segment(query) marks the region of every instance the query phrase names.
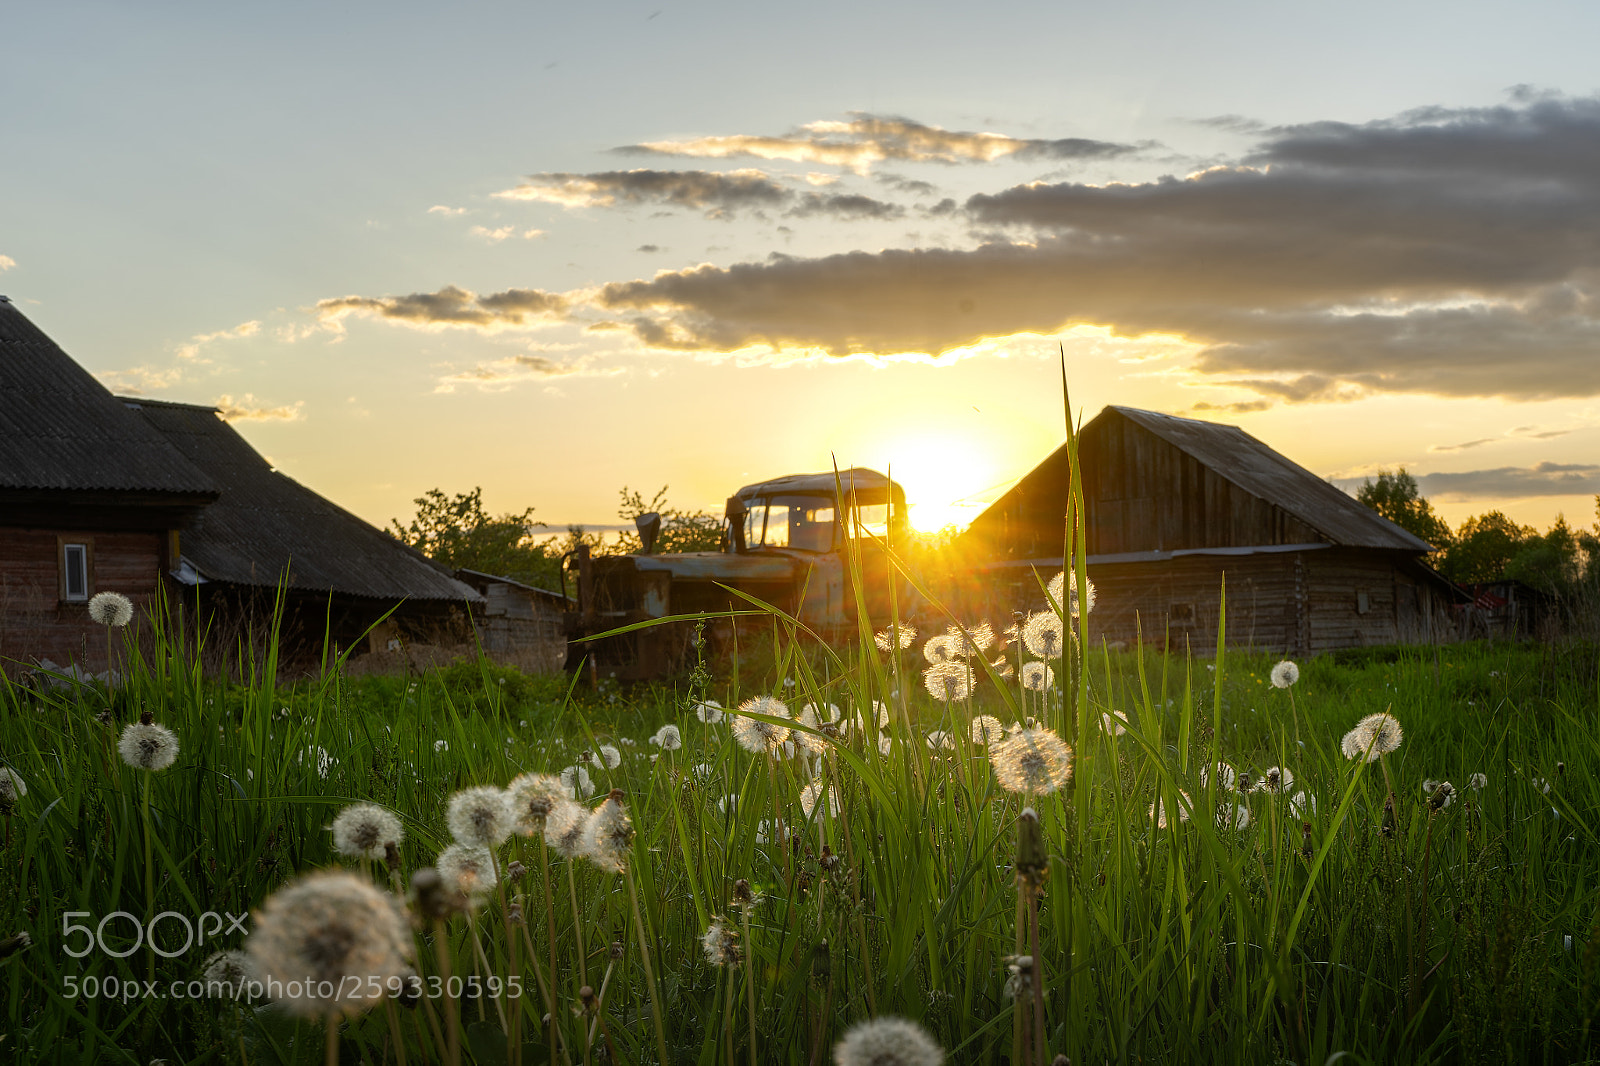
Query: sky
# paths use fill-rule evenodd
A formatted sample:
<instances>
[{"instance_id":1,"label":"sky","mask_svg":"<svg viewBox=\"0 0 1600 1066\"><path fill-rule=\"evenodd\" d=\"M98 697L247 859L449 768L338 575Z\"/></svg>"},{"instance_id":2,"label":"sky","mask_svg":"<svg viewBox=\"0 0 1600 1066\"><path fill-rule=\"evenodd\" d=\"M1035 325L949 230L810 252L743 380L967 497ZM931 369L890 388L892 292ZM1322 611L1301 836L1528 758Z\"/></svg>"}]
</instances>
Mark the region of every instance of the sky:
<instances>
[{"instance_id":1,"label":"sky","mask_svg":"<svg viewBox=\"0 0 1600 1066\"><path fill-rule=\"evenodd\" d=\"M55 4L8 12L0 91L8 114L0 179L0 292L118 394L215 405L280 470L376 524L409 517L423 492L481 490L491 513L532 508L551 528L614 523L622 487L714 512L741 485L788 473L858 465L893 471L921 529L968 521L1063 440L1062 352L1077 419L1115 403L1236 424L1312 471L1345 486L1403 465L1451 523L1497 508L1528 525L1592 524L1600 485L1600 102L1592 55L1600 7L1575 2L1469 3L1443 4L911 3Z\"/></svg>"}]
</instances>

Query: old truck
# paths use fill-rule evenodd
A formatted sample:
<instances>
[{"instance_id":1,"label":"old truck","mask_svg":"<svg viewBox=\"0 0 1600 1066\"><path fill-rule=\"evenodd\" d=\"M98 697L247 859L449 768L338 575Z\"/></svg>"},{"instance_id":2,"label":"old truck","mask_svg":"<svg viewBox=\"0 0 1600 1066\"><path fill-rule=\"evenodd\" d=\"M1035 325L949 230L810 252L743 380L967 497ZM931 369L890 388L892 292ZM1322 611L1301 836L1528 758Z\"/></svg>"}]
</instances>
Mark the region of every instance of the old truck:
<instances>
[{"instance_id":1,"label":"old truck","mask_svg":"<svg viewBox=\"0 0 1600 1066\"><path fill-rule=\"evenodd\" d=\"M863 597L871 626L881 626L891 620L890 581L895 580L899 612L906 612L911 588L891 567L883 549L902 538L907 518L904 489L876 470L855 469L790 475L745 486L726 501L721 550L659 554L652 549L660 528L660 516L646 513L637 519L642 549L627 555L595 555L584 545L563 557L563 591L574 588L566 618L569 669L583 664L591 677L636 680L666 677L694 663L694 621L675 621L593 639L618 628L672 616L713 616L703 628L713 656L742 634L771 633L752 620L727 618L726 611L751 609L749 603L727 590L737 589L792 614L824 640L837 640L857 631L857 596L851 580L851 552L859 552Z\"/></svg>"}]
</instances>

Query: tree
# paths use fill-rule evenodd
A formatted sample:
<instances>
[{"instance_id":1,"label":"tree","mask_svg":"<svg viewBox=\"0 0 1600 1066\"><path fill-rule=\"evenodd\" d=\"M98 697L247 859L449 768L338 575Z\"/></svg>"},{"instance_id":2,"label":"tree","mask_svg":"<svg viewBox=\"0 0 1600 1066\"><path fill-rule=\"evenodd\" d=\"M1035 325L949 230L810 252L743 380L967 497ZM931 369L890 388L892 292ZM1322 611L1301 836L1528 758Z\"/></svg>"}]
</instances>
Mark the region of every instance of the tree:
<instances>
[{"instance_id":1,"label":"tree","mask_svg":"<svg viewBox=\"0 0 1600 1066\"><path fill-rule=\"evenodd\" d=\"M654 552L716 551L721 547L723 519L709 512L691 512L669 507L666 498L668 486L664 485L647 504L641 493L624 486L620 491L618 517L630 521L643 514L653 512L660 514L662 519L661 529L654 546ZM641 546L637 532L624 532L619 535L616 546L619 552L636 552Z\"/></svg>"},{"instance_id":2,"label":"tree","mask_svg":"<svg viewBox=\"0 0 1600 1066\"><path fill-rule=\"evenodd\" d=\"M1407 531L1431 544L1437 553L1450 546L1452 537L1449 525L1433 511L1430 503L1422 495L1415 479L1403 466L1394 472L1383 470L1378 473L1376 482L1367 479L1356 493L1357 500Z\"/></svg>"},{"instance_id":3,"label":"tree","mask_svg":"<svg viewBox=\"0 0 1600 1066\"><path fill-rule=\"evenodd\" d=\"M470 492L448 497L437 487L414 500L418 512L407 527L393 518L388 533L450 569L467 568L550 589L559 589L559 551L553 550L552 539L536 540L535 531L544 525L534 519L532 506L521 512L490 516L484 509L479 486Z\"/></svg>"},{"instance_id":4,"label":"tree","mask_svg":"<svg viewBox=\"0 0 1600 1066\"><path fill-rule=\"evenodd\" d=\"M1506 576L1510 563L1529 540L1538 536L1532 527L1520 526L1502 512L1494 511L1483 515L1470 517L1460 525L1442 556L1438 567L1446 577L1464 584L1476 584L1498 580Z\"/></svg>"}]
</instances>

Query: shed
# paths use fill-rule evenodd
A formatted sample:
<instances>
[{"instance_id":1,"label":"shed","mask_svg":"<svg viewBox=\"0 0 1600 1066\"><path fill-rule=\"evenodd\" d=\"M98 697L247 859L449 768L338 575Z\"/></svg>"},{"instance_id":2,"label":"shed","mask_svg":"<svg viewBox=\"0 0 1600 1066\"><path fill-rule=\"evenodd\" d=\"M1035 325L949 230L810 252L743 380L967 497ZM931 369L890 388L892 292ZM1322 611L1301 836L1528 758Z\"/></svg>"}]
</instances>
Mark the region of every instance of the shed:
<instances>
[{"instance_id":1,"label":"shed","mask_svg":"<svg viewBox=\"0 0 1600 1066\"><path fill-rule=\"evenodd\" d=\"M1225 581L1228 643L1302 656L1342 647L1454 639L1450 607L1465 595L1424 563L1432 547L1237 427L1112 405L1085 426L1079 436L1079 460L1085 504L1087 568L1099 594L1090 629L1096 640L1162 642L1199 649L1214 647ZM1043 605L1036 573L1048 578L1061 564L1070 482L1067 446L1063 444L978 517L960 539L959 549L979 579L975 587L990 607Z\"/></svg>"},{"instance_id":2,"label":"shed","mask_svg":"<svg viewBox=\"0 0 1600 1066\"><path fill-rule=\"evenodd\" d=\"M496 662L517 667L525 672L558 673L564 668L568 651L565 629L565 614L574 602L565 594L522 583L510 578L464 568L455 571L456 578L479 592L486 599L480 627L484 650Z\"/></svg>"}]
</instances>

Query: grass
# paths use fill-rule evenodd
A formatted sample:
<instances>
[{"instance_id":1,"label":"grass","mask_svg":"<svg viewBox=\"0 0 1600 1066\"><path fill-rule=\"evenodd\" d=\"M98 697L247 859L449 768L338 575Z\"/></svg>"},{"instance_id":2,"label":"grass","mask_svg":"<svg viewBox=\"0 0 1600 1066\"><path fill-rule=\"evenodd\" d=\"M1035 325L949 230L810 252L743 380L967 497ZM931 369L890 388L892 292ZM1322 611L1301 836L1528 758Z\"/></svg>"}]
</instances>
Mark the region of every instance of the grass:
<instances>
[{"instance_id":1,"label":"grass","mask_svg":"<svg viewBox=\"0 0 1600 1066\"><path fill-rule=\"evenodd\" d=\"M257 908L294 873L339 864L326 828L343 805L363 799L389 807L404 820L403 879L450 843L443 807L454 790L570 766L581 751L616 745L617 768L591 768L599 792L620 788L636 829L627 879L516 836L496 857L528 871L474 916L418 926L415 954L422 978L523 975L524 996L507 1002L509 1041L492 1002L469 995L461 1001L463 1062L548 1061L542 981L549 982L561 1061L658 1061L651 984L670 1061L823 1063L848 1024L884 1014L917 1019L956 1062L1296 1062L1580 1062L1600 1059L1593 1021L1600 999L1600 698L1595 647L1489 646L1373 650L1312 659L1288 691L1267 683L1274 658L1093 651L1043 695L985 675L971 700L944 705L921 691L917 651L821 650L776 614L740 620L743 665L701 669L687 684L590 691L477 663L418 678L276 683L270 659L242 682L202 676L185 650L162 643L119 690L0 688L0 760L23 778L0 868L0 935L26 930L33 944L3 959L0 1054L10 1061L315 1063L325 1054L324 1029L266 1002L148 995L197 977L211 951L249 943L224 917ZM873 715L839 741L809 731L824 753L816 765L749 752L691 711L702 696L730 704L756 694L856 711L882 701L892 712L882 753ZM1009 723L1031 714L1055 727L1076 749L1071 785L1047 796L1004 793L967 724L983 712ZM447 1004L438 998L390 1017L380 1006L335 1032L340 1061L395 1061L434 1062ZM1242 771L1286 766L1317 809L1296 818L1285 795L1226 796L1198 770L1220 757ZM173 768L150 775L117 759L116 731L145 711L178 734L183 748ZM1342 757L1339 738L1362 716L1392 708L1406 737L1382 768ZM1017 886L1019 817L1037 811L1044 869ZM187 946L177 917L158 924L159 955L133 947L135 926L164 911L202 923L210 938ZM700 939L716 920L737 936L738 966L709 962ZM1006 996L1015 955L1036 955L1037 995ZM1183 791L1196 815L1158 828L1148 813L1159 796L1173 812ZM1436 813L1424 801L1423 780L1450 779L1458 798ZM837 797L804 813L799 797L815 769ZM684 748L658 752L646 739L665 722L681 726ZM102 943L78 958L85 935L66 926L104 923ZM1219 824L1210 812L1239 802L1249 824ZM954 747L931 751L923 737L934 728L953 733ZM1125 715L1126 735L1107 735L1100 714ZM146 867L144 797L148 785L152 851Z\"/></svg>"}]
</instances>

